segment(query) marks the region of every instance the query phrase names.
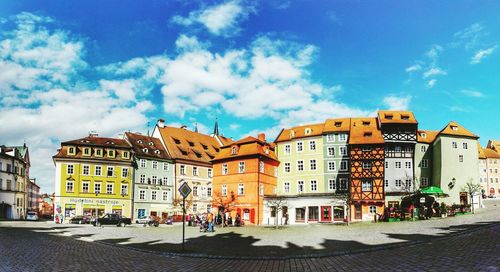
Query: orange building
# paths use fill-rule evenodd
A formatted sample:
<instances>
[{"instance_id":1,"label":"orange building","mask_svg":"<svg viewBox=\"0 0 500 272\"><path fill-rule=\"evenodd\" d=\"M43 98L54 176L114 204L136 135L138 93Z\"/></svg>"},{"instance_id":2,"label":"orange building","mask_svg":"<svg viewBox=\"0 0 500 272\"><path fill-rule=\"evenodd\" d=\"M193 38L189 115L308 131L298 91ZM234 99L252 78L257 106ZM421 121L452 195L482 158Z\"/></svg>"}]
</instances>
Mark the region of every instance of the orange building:
<instances>
[{"instance_id":1,"label":"orange building","mask_svg":"<svg viewBox=\"0 0 500 272\"><path fill-rule=\"evenodd\" d=\"M268 195L275 194L277 179L277 169L279 162L276 156L274 144L265 142L265 134L259 134L257 138L249 136L233 143L221 147L220 151L212 161L214 170L213 185L214 192L213 197L213 208L219 212L229 212L234 219L238 213L246 223L257 224L262 224L263 212L263 203L264 195Z\"/></svg>"}]
</instances>

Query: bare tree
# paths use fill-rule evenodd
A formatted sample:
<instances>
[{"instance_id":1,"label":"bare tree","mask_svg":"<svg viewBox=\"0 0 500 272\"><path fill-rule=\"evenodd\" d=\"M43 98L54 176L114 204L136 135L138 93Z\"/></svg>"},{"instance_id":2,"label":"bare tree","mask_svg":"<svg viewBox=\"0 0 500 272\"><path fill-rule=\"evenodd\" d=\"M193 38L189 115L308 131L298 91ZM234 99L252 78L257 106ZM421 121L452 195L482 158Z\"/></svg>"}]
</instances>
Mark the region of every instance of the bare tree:
<instances>
[{"instance_id":1,"label":"bare tree","mask_svg":"<svg viewBox=\"0 0 500 272\"><path fill-rule=\"evenodd\" d=\"M173 199L173 205L174 207L178 207L185 208L186 210L190 208L191 207L193 203L193 199L191 195L187 198L186 197L185 207L182 207L183 200L182 197L178 196Z\"/></svg>"},{"instance_id":2,"label":"bare tree","mask_svg":"<svg viewBox=\"0 0 500 272\"><path fill-rule=\"evenodd\" d=\"M266 205L275 211L275 227L277 230L278 226L278 216L279 212L283 211L284 207L287 207L287 202L285 197L283 196L272 196L274 197L270 197ZM288 217L288 212L287 215Z\"/></svg>"},{"instance_id":3,"label":"bare tree","mask_svg":"<svg viewBox=\"0 0 500 272\"><path fill-rule=\"evenodd\" d=\"M473 201L474 195L475 195L481 192L481 188L480 184L474 183L472 178L469 179L469 180L462 189L463 191L467 192L469 196L471 201L471 206L472 212L474 215L474 199Z\"/></svg>"},{"instance_id":4,"label":"bare tree","mask_svg":"<svg viewBox=\"0 0 500 272\"><path fill-rule=\"evenodd\" d=\"M229 212L235 209L235 204L237 204L238 197L232 190L229 196L225 195L222 195L222 193L218 191L215 191L213 196L212 199L212 205L218 208L219 213L222 213Z\"/></svg>"}]
</instances>

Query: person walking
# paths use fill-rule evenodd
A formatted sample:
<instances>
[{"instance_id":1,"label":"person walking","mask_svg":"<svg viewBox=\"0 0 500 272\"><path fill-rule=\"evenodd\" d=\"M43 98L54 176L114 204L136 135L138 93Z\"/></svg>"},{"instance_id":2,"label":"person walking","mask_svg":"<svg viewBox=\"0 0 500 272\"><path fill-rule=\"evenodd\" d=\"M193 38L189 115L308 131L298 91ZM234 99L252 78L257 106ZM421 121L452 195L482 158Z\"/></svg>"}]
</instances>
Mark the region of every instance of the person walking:
<instances>
[{"instance_id":1,"label":"person walking","mask_svg":"<svg viewBox=\"0 0 500 272\"><path fill-rule=\"evenodd\" d=\"M213 226L214 222L214 217L212 213L208 213L207 217L208 227L208 232L213 232L214 230Z\"/></svg>"}]
</instances>

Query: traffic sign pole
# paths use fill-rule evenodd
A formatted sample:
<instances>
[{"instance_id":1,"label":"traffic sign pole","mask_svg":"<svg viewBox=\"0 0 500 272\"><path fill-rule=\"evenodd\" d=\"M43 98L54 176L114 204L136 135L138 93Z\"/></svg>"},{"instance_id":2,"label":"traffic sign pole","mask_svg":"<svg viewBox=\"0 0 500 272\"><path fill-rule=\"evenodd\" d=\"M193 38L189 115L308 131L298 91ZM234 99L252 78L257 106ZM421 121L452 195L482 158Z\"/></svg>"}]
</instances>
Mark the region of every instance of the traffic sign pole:
<instances>
[{"instance_id":1,"label":"traffic sign pole","mask_svg":"<svg viewBox=\"0 0 500 272\"><path fill-rule=\"evenodd\" d=\"M182 240L182 251L184 251L184 247L185 235L185 210L186 212L185 205L185 197L183 197L183 223Z\"/></svg>"}]
</instances>

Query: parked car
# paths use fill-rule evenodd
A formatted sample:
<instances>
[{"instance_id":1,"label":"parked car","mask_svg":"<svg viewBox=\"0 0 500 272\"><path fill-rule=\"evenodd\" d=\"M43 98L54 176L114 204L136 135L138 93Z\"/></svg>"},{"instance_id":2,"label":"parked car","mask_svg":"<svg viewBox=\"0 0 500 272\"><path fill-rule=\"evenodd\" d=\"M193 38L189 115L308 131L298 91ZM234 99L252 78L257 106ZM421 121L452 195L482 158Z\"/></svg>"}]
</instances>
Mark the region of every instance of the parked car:
<instances>
[{"instance_id":1,"label":"parked car","mask_svg":"<svg viewBox=\"0 0 500 272\"><path fill-rule=\"evenodd\" d=\"M98 227L104 225L114 225L124 227L131 224L131 219L129 218L124 217L118 214L113 214L107 213L109 214L106 214L102 217L97 219L97 220L92 222L93 225Z\"/></svg>"},{"instance_id":2,"label":"parked car","mask_svg":"<svg viewBox=\"0 0 500 272\"><path fill-rule=\"evenodd\" d=\"M88 224L90 223L90 219L86 217L82 216L76 216L72 218L69 221L70 223L75 224Z\"/></svg>"},{"instance_id":3,"label":"parked car","mask_svg":"<svg viewBox=\"0 0 500 272\"><path fill-rule=\"evenodd\" d=\"M36 212L27 212L26 220L33 221L38 221L39 218Z\"/></svg>"},{"instance_id":4,"label":"parked car","mask_svg":"<svg viewBox=\"0 0 500 272\"><path fill-rule=\"evenodd\" d=\"M150 221L150 217L148 216L141 216L143 217L139 217L136 221L137 224L146 224Z\"/></svg>"}]
</instances>

